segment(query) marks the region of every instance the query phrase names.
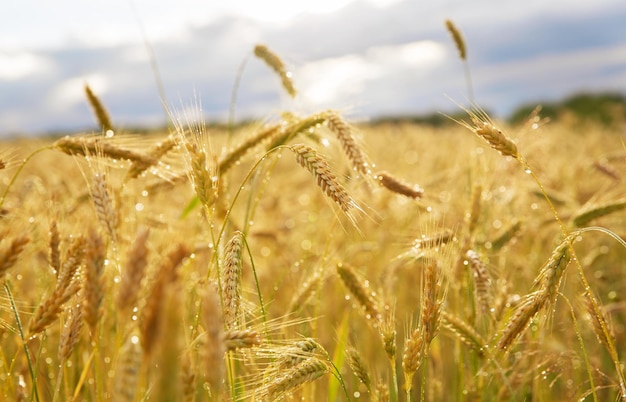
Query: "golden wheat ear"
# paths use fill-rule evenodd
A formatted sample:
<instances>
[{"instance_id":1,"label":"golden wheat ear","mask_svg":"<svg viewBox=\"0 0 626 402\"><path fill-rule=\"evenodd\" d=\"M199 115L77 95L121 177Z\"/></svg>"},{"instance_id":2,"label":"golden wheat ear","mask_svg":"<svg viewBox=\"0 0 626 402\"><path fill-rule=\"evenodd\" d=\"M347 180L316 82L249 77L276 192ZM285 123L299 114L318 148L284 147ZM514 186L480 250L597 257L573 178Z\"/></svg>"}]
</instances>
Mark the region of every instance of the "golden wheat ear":
<instances>
[{"instance_id":1,"label":"golden wheat ear","mask_svg":"<svg viewBox=\"0 0 626 402\"><path fill-rule=\"evenodd\" d=\"M100 100L95 94L87 83L84 87L85 92L88 102L92 108L94 113L103 132L110 130L114 130L108 113L104 106Z\"/></svg>"},{"instance_id":2,"label":"golden wheat ear","mask_svg":"<svg viewBox=\"0 0 626 402\"><path fill-rule=\"evenodd\" d=\"M266 45L259 44L255 46L254 51L255 56L262 60L279 75L282 85L285 90L291 97L295 97L297 93L292 80L292 73L287 70L281 58L269 49Z\"/></svg>"}]
</instances>

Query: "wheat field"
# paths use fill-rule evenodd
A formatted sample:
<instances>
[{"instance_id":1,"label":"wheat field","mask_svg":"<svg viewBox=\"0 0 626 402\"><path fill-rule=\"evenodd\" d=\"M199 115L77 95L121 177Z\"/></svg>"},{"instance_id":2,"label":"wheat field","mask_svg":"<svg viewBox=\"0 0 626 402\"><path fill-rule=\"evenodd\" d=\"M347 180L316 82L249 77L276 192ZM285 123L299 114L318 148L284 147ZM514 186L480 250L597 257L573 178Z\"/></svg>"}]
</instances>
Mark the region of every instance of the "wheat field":
<instances>
[{"instance_id":1,"label":"wheat field","mask_svg":"<svg viewBox=\"0 0 626 402\"><path fill-rule=\"evenodd\" d=\"M338 111L326 110L307 116L285 113L271 123L253 123L226 130L205 125L199 117L172 112L172 129L148 134L117 131L96 95L87 88L87 97L103 129L101 133L5 142L0 153L0 273L3 279L0 318L0 391L6 401L144 401L299 400L303 401L614 400L626 397L624 370L625 321L626 197L621 177L626 173L626 149L619 134L599 126L545 121L537 111L520 127L494 121L474 107L459 124L436 127L405 123L355 124ZM265 46L255 49L287 86L289 75Z\"/></svg>"}]
</instances>

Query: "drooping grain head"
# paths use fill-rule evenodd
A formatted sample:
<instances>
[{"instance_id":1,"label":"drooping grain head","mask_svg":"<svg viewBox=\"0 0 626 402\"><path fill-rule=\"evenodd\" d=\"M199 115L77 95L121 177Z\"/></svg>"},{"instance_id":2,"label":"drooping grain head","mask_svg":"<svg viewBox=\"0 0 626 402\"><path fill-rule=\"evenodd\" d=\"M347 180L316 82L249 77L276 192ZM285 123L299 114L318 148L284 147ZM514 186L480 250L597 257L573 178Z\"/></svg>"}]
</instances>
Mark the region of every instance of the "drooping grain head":
<instances>
[{"instance_id":1,"label":"drooping grain head","mask_svg":"<svg viewBox=\"0 0 626 402\"><path fill-rule=\"evenodd\" d=\"M482 138L494 149L504 156L510 156L516 159L520 157L516 144L502 131L497 127L494 124L486 114L480 110L476 110L472 111L468 111L470 117L471 123L461 123L478 136Z\"/></svg>"},{"instance_id":2,"label":"drooping grain head","mask_svg":"<svg viewBox=\"0 0 626 402\"><path fill-rule=\"evenodd\" d=\"M424 195L424 190L418 185L412 185L408 184L400 179L385 171L382 171L375 174L374 178L377 179L380 185L395 193L414 199L419 199Z\"/></svg>"},{"instance_id":3,"label":"drooping grain head","mask_svg":"<svg viewBox=\"0 0 626 402\"><path fill-rule=\"evenodd\" d=\"M10 245L7 247L3 247L0 251L0 278L2 278L7 271L15 265L19 256L23 251L25 247L30 241L29 237L24 236L20 236L12 240Z\"/></svg>"},{"instance_id":4,"label":"drooping grain head","mask_svg":"<svg viewBox=\"0 0 626 402\"><path fill-rule=\"evenodd\" d=\"M546 304L546 299L540 290L526 296L522 303L517 307L505 326L498 341L497 346L499 349L504 351L509 350L514 343L523 333L529 325L532 319L536 317L539 312Z\"/></svg>"},{"instance_id":5,"label":"drooping grain head","mask_svg":"<svg viewBox=\"0 0 626 402\"><path fill-rule=\"evenodd\" d=\"M343 186L338 181L329 164L325 159L318 155L314 149L304 144L297 144L289 147L296 156L297 162L311 173L316 180L317 184L327 196L333 200L352 221L353 219L352 210L362 210Z\"/></svg>"},{"instance_id":6,"label":"drooping grain head","mask_svg":"<svg viewBox=\"0 0 626 402\"><path fill-rule=\"evenodd\" d=\"M297 92L292 81L292 73L287 70L281 58L273 52L266 46L261 44L255 45L254 52L255 56L262 60L279 75L282 85L285 90L291 97L295 97Z\"/></svg>"},{"instance_id":7,"label":"drooping grain head","mask_svg":"<svg viewBox=\"0 0 626 402\"><path fill-rule=\"evenodd\" d=\"M261 396L265 396L271 400L276 400L282 397L288 392L292 391L307 383L314 381L329 372L329 366L323 361L316 358L308 358L282 373L279 373L277 377L272 379L266 387L262 389Z\"/></svg>"},{"instance_id":8,"label":"drooping grain head","mask_svg":"<svg viewBox=\"0 0 626 402\"><path fill-rule=\"evenodd\" d=\"M354 135L353 130L348 123L336 112L330 110L327 114L327 126L337 137L346 155L351 162L354 170L366 176L371 173L371 165L368 161L364 151L357 141Z\"/></svg>"}]
</instances>

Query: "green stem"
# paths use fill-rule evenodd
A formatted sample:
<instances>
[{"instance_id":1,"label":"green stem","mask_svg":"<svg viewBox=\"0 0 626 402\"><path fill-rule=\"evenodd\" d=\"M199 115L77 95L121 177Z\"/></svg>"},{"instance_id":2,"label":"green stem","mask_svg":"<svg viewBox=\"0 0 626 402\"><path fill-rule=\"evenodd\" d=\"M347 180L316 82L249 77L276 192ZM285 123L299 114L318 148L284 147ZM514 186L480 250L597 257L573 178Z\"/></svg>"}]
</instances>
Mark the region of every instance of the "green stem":
<instances>
[{"instance_id":1,"label":"green stem","mask_svg":"<svg viewBox=\"0 0 626 402\"><path fill-rule=\"evenodd\" d=\"M36 150L25 158L13 176L7 187L0 198L0 209L4 204L4 202L9 191L26 164L36 155L41 152L45 150L53 149L53 146L47 146Z\"/></svg>"},{"instance_id":2,"label":"green stem","mask_svg":"<svg viewBox=\"0 0 626 402\"><path fill-rule=\"evenodd\" d=\"M39 402L40 400L38 393L37 382L37 378L35 372L33 368L30 354L24 334L23 328L21 322L8 280L5 280L4 285L7 295L11 304L11 308L15 316L16 322L22 341L32 381L33 392L35 399Z\"/></svg>"}]
</instances>

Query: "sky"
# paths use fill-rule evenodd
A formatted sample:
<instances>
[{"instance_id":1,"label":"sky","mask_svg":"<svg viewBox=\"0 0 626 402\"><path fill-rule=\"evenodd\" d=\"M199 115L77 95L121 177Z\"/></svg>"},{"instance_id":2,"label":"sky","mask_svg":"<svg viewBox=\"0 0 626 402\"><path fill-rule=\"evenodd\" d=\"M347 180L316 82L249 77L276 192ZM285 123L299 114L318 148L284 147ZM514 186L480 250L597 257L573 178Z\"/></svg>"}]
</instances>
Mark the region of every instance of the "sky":
<instances>
[{"instance_id":1,"label":"sky","mask_svg":"<svg viewBox=\"0 0 626 402\"><path fill-rule=\"evenodd\" d=\"M107 107L114 125L123 128L164 125L167 109L178 113L199 102L208 120L227 120L236 78L241 77L236 93L235 120L276 118L283 110L302 115L330 108L338 109L349 119L366 120L378 117L455 111L468 100L464 68L443 22L450 18L464 35L476 103L499 117L505 117L521 104L554 101L582 91L613 91L626 94L626 5L623 0L530 0L526 1L460 0L317 0L313 1L249 0L212 1L186 0L60 0L54 1L26 0L0 3L0 137L98 129L83 92L87 83ZM261 61L253 56L254 45L262 43L281 56L290 70L299 95L292 99L283 92L279 78ZM164 87L164 97L160 96L153 61Z\"/></svg>"}]
</instances>

